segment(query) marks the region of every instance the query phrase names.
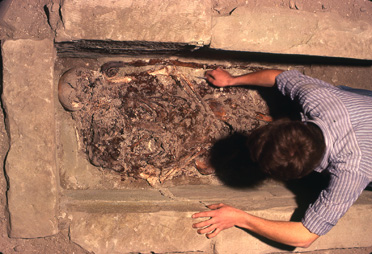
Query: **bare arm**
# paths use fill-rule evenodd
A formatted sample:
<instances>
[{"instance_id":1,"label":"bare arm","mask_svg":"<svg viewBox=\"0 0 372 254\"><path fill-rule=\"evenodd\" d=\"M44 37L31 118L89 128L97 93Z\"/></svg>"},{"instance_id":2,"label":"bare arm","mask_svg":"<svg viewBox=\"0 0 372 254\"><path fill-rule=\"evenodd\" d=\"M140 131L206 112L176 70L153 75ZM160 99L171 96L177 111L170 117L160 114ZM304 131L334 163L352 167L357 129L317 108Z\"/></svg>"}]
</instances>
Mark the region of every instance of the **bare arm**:
<instances>
[{"instance_id":1,"label":"bare arm","mask_svg":"<svg viewBox=\"0 0 372 254\"><path fill-rule=\"evenodd\" d=\"M235 226L247 229L258 234L274 241L293 246L306 248L310 246L319 236L310 232L303 226L301 222L295 222L277 221L267 220L247 213L241 210L222 204L214 204L207 207L213 210L197 213L192 216L193 218L210 217L210 219L197 223L193 224L193 228L198 228L198 234L205 234L209 238L215 237L220 232L225 229Z\"/></svg>"},{"instance_id":2,"label":"bare arm","mask_svg":"<svg viewBox=\"0 0 372 254\"><path fill-rule=\"evenodd\" d=\"M266 87L271 87L275 85L275 80L276 76L283 72L282 70L263 70L246 74L239 76L234 76L230 75L227 71L218 68L207 72L205 74L207 81L216 86L221 87L231 86L244 85L254 85Z\"/></svg>"}]
</instances>

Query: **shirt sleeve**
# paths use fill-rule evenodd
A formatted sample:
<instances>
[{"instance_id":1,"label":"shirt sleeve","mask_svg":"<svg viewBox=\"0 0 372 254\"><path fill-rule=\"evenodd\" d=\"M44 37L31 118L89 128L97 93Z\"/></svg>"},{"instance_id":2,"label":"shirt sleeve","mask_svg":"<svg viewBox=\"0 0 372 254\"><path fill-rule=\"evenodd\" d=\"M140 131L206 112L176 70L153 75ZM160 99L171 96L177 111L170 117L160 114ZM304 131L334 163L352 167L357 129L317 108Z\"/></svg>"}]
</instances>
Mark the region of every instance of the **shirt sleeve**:
<instances>
[{"instance_id":1,"label":"shirt sleeve","mask_svg":"<svg viewBox=\"0 0 372 254\"><path fill-rule=\"evenodd\" d=\"M296 70L289 70L291 71L287 71L283 72L276 77L276 83L279 90L283 95L288 96L293 100L296 98L305 85L306 86L310 86L308 85L318 88L334 88L334 86L328 83L305 75Z\"/></svg>"},{"instance_id":2,"label":"shirt sleeve","mask_svg":"<svg viewBox=\"0 0 372 254\"><path fill-rule=\"evenodd\" d=\"M342 117L344 121L349 116L345 115L344 116L334 115L329 115L330 109L339 108L344 111L344 106L342 101L338 95L340 89L326 82L304 75L296 70L291 70L279 74L276 78L277 89L285 96L296 102L301 108L301 113L303 120L323 119L326 122L332 121L333 128L339 128L335 124L339 124L343 123L342 121L334 122L331 118L335 117L339 118Z\"/></svg>"},{"instance_id":3,"label":"shirt sleeve","mask_svg":"<svg viewBox=\"0 0 372 254\"><path fill-rule=\"evenodd\" d=\"M357 199L368 183L369 181L366 177L354 171L342 171L342 173L337 175L337 177L331 174L331 180L328 188L322 191L317 200L309 206L302 221L303 225L311 232L318 235L323 235L330 231L333 226L335 226L338 221L347 211Z\"/></svg>"},{"instance_id":4,"label":"shirt sleeve","mask_svg":"<svg viewBox=\"0 0 372 254\"><path fill-rule=\"evenodd\" d=\"M322 191L317 200L308 208L302 221L303 225L311 232L320 235L326 234L346 212L356 200L367 185L369 181L365 174L359 170L362 154L359 147L358 141L356 140L353 126L351 125L349 113L344 103L343 98L350 98L350 95L342 97L342 93L340 89L323 81L309 77L295 70L291 70L279 74L276 79L276 83L279 90L282 94L289 97L293 100L297 101L302 108L305 119L321 121L326 127L329 132L328 136L331 153L327 159L327 170L331 175L331 179L328 187Z\"/></svg>"}]
</instances>

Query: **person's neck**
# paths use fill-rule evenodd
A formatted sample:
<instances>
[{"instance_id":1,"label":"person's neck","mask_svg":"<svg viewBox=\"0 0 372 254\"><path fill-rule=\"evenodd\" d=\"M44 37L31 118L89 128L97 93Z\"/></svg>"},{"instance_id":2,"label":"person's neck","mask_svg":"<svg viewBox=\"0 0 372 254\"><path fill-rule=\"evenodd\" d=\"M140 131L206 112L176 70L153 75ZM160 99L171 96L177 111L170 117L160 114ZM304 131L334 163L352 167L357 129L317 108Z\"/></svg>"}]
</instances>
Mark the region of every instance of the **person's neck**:
<instances>
[{"instance_id":1,"label":"person's neck","mask_svg":"<svg viewBox=\"0 0 372 254\"><path fill-rule=\"evenodd\" d=\"M320 127L316 124L312 122L309 122L307 123L310 129L314 134L319 143L319 148L322 149L322 154L323 154L321 158L319 159L321 160L326 150L325 138L323 133Z\"/></svg>"}]
</instances>

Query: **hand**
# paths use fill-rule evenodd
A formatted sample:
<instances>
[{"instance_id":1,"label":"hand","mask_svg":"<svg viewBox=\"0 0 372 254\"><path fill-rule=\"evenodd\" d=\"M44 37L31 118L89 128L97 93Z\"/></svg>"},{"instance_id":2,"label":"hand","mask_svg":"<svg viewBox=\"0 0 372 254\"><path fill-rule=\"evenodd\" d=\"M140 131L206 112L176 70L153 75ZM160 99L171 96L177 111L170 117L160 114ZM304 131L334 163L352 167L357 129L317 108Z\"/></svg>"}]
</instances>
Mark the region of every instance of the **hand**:
<instances>
[{"instance_id":1,"label":"hand","mask_svg":"<svg viewBox=\"0 0 372 254\"><path fill-rule=\"evenodd\" d=\"M222 204L215 204L207 206L211 211L202 212L194 214L192 217L193 218L211 217L204 221L197 223L193 224L193 228L198 228L198 234L206 234L207 238L212 238L218 235L222 230L230 228L239 225L244 218L247 214L243 211L221 203Z\"/></svg>"},{"instance_id":2,"label":"hand","mask_svg":"<svg viewBox=\"0 0 372 254\"><path fill-rule=\"evenodd\" d=\"M205 76L208 82L218 87L224 87L233 85L233 83L234 77L231 75L226 71L221 69L222 68L218 68L214 70L206 71Z\"/></svg>"}]
</instances>

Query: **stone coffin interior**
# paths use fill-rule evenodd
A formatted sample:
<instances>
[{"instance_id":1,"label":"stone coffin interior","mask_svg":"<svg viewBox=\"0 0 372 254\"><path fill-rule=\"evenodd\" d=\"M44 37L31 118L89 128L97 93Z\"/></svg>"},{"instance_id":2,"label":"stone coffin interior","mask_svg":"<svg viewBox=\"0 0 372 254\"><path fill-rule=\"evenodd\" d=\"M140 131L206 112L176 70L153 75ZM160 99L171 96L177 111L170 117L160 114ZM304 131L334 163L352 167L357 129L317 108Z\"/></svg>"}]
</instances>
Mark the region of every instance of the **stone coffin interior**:
<instances>
[{"instance_id":1,"label":"stone coffin interior","mask_svg":"<svg viewBox=\"0 0 372 254\"><path fill-rule=\"evenodd\" d=\"M267 104L257 90L239 87L231 88L219 88L209 85L203 77L206 70L222 67L236 75L264 68L246 63L189 58L173 45L166 49L152 46L150 55L145 49L151 47L136 44L130 51L122 46L116 56L106 54L112 46L108 42L93 44L101 51L82 49L80 41L74 44L56 44L59 54L55 67L56 98L58 97L56 108L58 132L58 160L61 184L64 189L116 189L137 188L197 184L207 184L218 185L222 183L211 165L210 152L220 140L238 132L243 137L252 130L271 121Z\"/></svg>"}]
</instances>

